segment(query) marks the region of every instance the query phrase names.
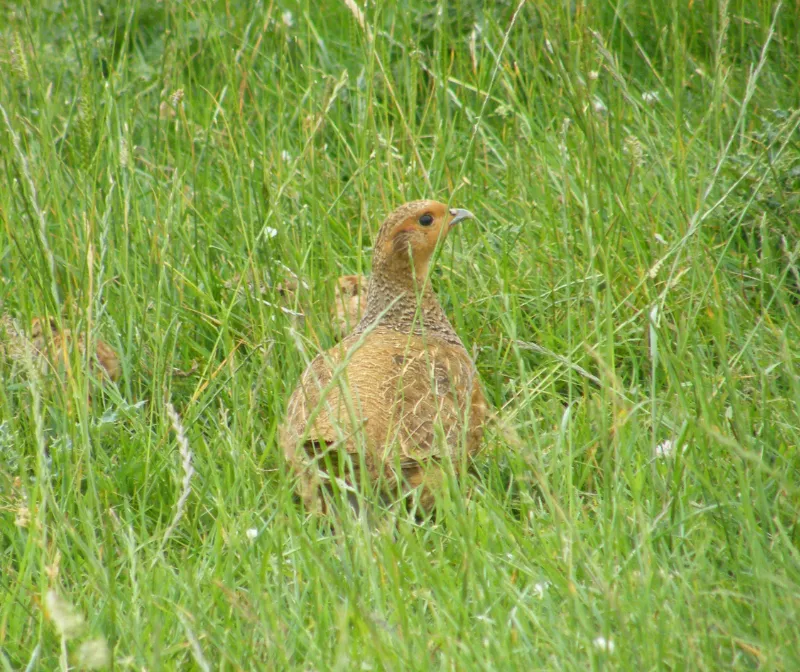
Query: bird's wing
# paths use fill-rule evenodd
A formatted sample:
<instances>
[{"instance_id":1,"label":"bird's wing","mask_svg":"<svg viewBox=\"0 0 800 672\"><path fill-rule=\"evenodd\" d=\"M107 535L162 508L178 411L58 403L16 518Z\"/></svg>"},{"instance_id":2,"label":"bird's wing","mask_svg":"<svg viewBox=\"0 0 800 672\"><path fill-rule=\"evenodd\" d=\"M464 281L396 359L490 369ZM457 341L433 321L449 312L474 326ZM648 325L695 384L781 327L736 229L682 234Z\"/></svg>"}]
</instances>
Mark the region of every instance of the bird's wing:
<instances>
[{"instance_id":1,"label":"bird's wing","mask_svg":"<svg viewBox=\"0 0 800 672\"><path fill-rule=\"evenodd\" d=\"M415 347L397 349L392 356L393 370L383 385L387 398L393 393L392 416L386 440L381 443L390 451L394 443L400 444L400 458L418 462L447 456L454 457L466 439L473 388L477 382L473 365L466 352L450 344L430 340L422 348L420 343L412 343Z\"/></svg>"},{"instance_id":2,"label":"bird's wing","mask_svg":"<svg viewBox=\"0 0 800 672\"><path fill-rule=\"evenodd\" d=\"M351 439L363 425L363 417L355 390L349 381L350 369L341 365L353 343L349 337L327 352L316 357L306 369L289 401L285 422L281 434L281 441L285 454L293 454L299 444L309 442L315 445L344 445L352 443Z\"/></svg>"},{"instance_id":3,"label":"bird's wing","mask_svg":"<svg viewBox=\"0 0 800 672\"><path fill-rule=\"evenodd\" d=\"M312 462L319 465L333 453L346 452L358 456L372 474L396 472L396 466L404 473L447 457L458 461L465 451L470 454L479 446L482 420L481 408L470 408L483 400L474 366L465 349L439 340L378 329L361 341L352 335L310 364L290 400L281 434L283 452L295 465L307 469ZM347 356L347 367L341 366Z\"/></svg>"}]
</instances>

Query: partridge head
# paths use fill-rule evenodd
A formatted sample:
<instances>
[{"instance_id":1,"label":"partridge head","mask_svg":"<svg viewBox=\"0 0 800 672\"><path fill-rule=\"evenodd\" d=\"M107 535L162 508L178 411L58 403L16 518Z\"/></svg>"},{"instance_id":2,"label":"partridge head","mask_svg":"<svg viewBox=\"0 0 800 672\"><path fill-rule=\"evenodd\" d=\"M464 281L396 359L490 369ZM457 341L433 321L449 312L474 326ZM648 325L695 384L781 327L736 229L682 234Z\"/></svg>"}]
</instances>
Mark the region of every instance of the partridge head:
<instances>
[{"instance_id":1,"label":"partridge head","mask_svg":"<svg viewBox=\"0 0 800 672\"><path fill-rule=\"evenodd\" d=\"M368 287L368 297L366 311L355 331L359 334L383 314L380 324L393 329L413 331L418 334L426 330L434 332L454 344L462 344L443 311L430 285L428 274L430 263L437 246L458 223L474 216L467 210L448 207L439 202L423 200L411 202L399 208L387 218L381 227L375 244L372 273ZM415 320L419 305L421 315Z\"/></svg>"}]
</instances>

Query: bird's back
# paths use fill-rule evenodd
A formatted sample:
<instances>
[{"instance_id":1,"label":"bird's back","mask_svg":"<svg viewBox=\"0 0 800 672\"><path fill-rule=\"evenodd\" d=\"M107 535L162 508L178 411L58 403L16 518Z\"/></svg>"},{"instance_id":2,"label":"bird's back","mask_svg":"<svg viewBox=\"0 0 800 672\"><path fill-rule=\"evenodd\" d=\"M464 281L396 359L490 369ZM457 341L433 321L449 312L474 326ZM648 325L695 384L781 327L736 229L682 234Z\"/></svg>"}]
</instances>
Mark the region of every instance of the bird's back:
<instances>
[{"instance_id":1,"label":"bird's back","mask_svg":"<svg viewBox=\"0 0 800 672\"><path fill-rule=\"evenodd\" d=\"M458 466L464 457L477 451L481 440L486 405L474 365L464 348L436 337L404 333L379 326L365 335L353 334L310 363L290 400L281 436L281 444L286 457L303 479L315 481L323 467L323 456L348 454L359 458L353 460L356 467L365 467L371 480L382 479L389 483L397 483L399 466L405 481L413 486L432 463L448 459ZM314 483L308 482L305 489L314 491Z\"/></svg>"}]
</instances>

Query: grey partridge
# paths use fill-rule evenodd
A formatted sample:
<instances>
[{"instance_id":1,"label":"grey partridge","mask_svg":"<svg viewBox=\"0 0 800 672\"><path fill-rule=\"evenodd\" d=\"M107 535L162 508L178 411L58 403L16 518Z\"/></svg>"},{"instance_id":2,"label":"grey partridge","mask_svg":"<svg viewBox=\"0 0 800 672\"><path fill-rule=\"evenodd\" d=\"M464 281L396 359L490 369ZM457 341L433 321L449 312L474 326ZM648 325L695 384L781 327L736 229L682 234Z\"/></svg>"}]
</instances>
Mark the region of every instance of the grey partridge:
<instances>
[{"instance_id":1,"label":"grey partridge","mask_svg":"<svg viewBox=\"0 0 800 672\"><path fill-rule=\"evenodd\" d=\"M279 440L283 453L298 478L301 497L310 509L327 511L327 496L334 482L347 491L352 502L352 492L367 485L388 502L415 492L415 500L423 511L429 511L435 502L435 492L448 466L458 472L480 447L487 407L474 364L432 290L428 272L433 251L458 222L472 217L470 212L425 199L408 203L395 210L382 224L375 245L365 313L348 337L310 363L290 398Z\"/></svg>"},{"instance_id":2,"label":"grey partridge","mask_svg":"<svg viewBox=\"0 0 800 672\"><path fill-rule=\"evenodd\" d=\"M76 344L76 340L69 329L59 330L55 319L51 318L45 320L37 317L32 320L31 333L31 342L35 351L42 359L43 370L50 368L60 368L68 363L71 350ZM106 376L113 381L118 381L122 371L119 359L115 351L103 341L98 339L95 344L93 355L90 360L90 370ZM84 335L80 334L77 338L77 347L82 359L85 355L85 342Z\"/></svg>"}]
</instances>

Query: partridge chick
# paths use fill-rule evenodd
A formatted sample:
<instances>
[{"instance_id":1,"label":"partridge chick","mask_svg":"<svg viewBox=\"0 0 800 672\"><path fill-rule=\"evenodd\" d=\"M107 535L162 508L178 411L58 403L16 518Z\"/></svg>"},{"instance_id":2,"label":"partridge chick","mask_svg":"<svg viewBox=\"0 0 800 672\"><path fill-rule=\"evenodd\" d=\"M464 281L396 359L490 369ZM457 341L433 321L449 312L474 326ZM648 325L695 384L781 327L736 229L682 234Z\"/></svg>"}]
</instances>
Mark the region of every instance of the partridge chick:
<instances>
[{"instance_id":1,"label":"partridge chick","mask_svg":"<svg viewBox=\"0 0 800 672\"><path fill-rule=\"evenodd\" d=\"M9 314L4 313L0 315L0 359L7 358L13 361L24 359L27 353L33 352L31 343L17 323Z\"/></svg>"},{"instance_id":2,"label":"partridge chick","mask_svg":"<svg viewBox=\"0 0 800 672\"><path fill-rule=\"evenodd\" d=\"M290 399L279 440L286 459L298 476L302 496L308 508L326 510L325 492L335 479L353 488L368 483L386 497L415 491L420 508L428 511L434 502L434 491L442 479L444 463L450 461L456 470L479 449L487 410L475 366L432 291L428 277L429 262L439 240L444 238L458 222L473 217L467 210L449 209L436 201L414 201L398 208L383 222L375 244L372 274L369 281L365 314L349 336L310 363Z\"/></svg>"},{"instance_id":3,"label":"partridge chick","mask_svg":"<svg viewBox=\"0 0 800 672\"><path fill-rule=\"evenodd\" d=\"M44 368L63 366L68 362L71 350L75 342L70 330L59 331L56 321L52 318L48 318L46 326L42 318L33 318L31 329L31 342L36 353L43 358ZM98 371L96 364L100 366L99 372L113 381L117 381L121 375L121 366L118 356L112 348L98 338L96 342L94 356L90 364L90 370ZM84 335L80 334L77 340L77 346L82 359L85 355L85 342Z\"/></svg>"},{"instance_id":4,"label":"partridge chick","mask_svg":"<svg viewBox=\"0 0 800 672\"><path fill-rule=\"evenodd\" d=\"M338 278L334 291L334 300L336 312L335 323L338 338L344 338L360 321L367 304L367 278L362 275L346 275Z\"/></svg>"}]
</instances>

